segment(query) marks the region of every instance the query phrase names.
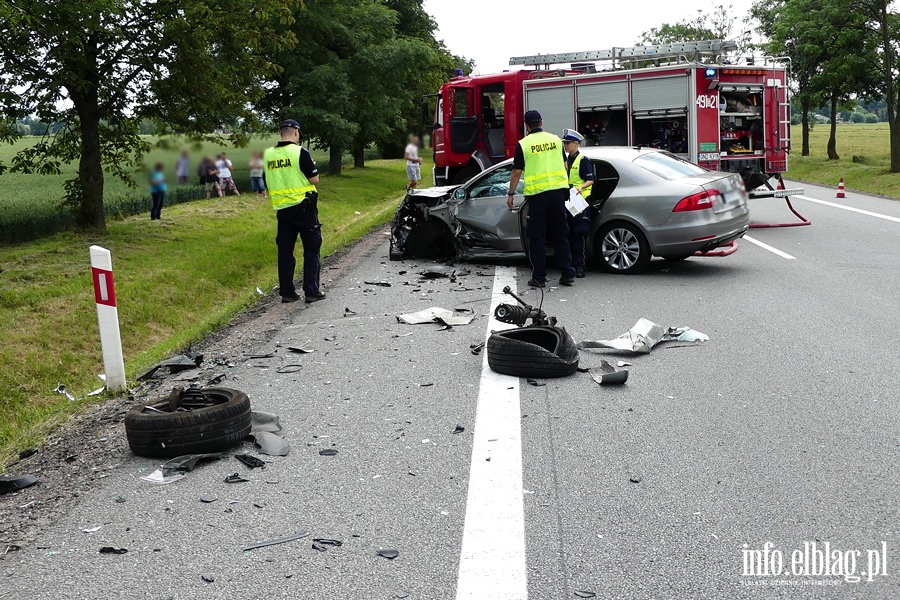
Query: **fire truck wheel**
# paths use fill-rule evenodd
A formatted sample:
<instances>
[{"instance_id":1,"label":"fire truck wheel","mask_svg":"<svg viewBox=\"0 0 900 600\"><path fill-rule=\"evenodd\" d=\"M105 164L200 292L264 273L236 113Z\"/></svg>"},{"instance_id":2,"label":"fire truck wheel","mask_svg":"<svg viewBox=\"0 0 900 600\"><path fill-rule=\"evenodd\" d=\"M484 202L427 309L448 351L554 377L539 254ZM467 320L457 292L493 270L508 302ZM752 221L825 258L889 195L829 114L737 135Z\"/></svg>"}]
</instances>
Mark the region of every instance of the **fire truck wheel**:
<instances>
[{"instance_id":1,"label":"fire truck wheel","mask_svg":"<svg viewBox=\"0 0 900 600\"><path fill-rule=\"evenodd\" d=\"M621 274L630 274L637 273L645 269L651 258L650 248L645 236L635 225L622 221L605 224L598 232L594 239L595 256L604 270L610 273Z\"/></svg>"},{"instance_id":2,"label":"fire truck wheel","mask_svg":"<svg viewBox=\"0 0 900 600\"><path fill-rule=\"evenodd\" d=\"M460 171L456 174L453 180L453 185L459 185L464 183L476 176L480 171L476 166L471 165L466 167Z\"/></svg>"}]
</instances>

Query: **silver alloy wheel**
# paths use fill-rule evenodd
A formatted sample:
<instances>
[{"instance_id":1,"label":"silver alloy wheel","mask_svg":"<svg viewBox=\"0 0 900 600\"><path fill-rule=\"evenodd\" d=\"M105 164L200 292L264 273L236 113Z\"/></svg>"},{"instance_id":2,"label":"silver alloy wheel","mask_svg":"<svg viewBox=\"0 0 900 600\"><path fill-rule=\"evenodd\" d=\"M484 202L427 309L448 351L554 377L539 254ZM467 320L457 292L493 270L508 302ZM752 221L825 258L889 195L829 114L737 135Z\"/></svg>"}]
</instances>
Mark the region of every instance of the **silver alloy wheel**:
<instances>
[{"instance_id":1,"label":"silver alloy wheel","mask_svg":"<svg viewBox=\"0 0 900 600\"><path fill-rule=\"evenodd\" d=\"M602 241L601 250L604 261L612 268L618 270L626 270L632 267L640 257L641 249L639 240L632 232L624 228L614 228L607 232Z\"/></svg>"}]
</instances>

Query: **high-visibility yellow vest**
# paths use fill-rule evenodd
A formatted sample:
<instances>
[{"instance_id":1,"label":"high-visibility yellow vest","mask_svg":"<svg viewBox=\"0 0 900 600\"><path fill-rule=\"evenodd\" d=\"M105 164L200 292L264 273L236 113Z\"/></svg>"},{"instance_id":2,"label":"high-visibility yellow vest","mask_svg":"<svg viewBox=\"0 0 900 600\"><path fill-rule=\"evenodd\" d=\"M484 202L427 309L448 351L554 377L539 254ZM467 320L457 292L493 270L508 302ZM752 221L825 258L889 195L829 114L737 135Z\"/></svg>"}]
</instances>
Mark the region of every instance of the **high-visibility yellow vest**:
<instances>
[{"instance_id":1,"label":"high-visibility yellow vest","mask_svg":"<svg viewBox=\"0 0 900 600\"><path fill-rule=\"evenodd\" d=\"M573 162L569 171L569 184L574 187L579 187L586 181L580 177L580 166L583 156L579 152ZM592 185L588 185L581 192L583 197L585 198L589 197L591 193Z\"/></svg>"},{"instance_id":2,"label":"high-visibility yellow vest","mask_svg":"<svg viewBox=\"0 0 900 600\"><path fill-rule=\"evenodd\" d=\"M525 160L524 179L524 195L529 196L556 189L567 189L569 185L564 156L562 150L562 143L559 137L543 131L539 131L528 135L519 142L522 148Z\"/></svg>"},{"instance_id":3,"label":"high-visibility yellow vest","mask_svg":"<svg viewBox=\"0 0 900 600\"><path fill-rule=\"evenodd\" d=\"M308 192L317 191L300 169L300 159L302 147L296 144L267 148L264 154L264 161L266 181L273 208L275 211L299 204L304 201Z\"/></svg>"}]
</instances>

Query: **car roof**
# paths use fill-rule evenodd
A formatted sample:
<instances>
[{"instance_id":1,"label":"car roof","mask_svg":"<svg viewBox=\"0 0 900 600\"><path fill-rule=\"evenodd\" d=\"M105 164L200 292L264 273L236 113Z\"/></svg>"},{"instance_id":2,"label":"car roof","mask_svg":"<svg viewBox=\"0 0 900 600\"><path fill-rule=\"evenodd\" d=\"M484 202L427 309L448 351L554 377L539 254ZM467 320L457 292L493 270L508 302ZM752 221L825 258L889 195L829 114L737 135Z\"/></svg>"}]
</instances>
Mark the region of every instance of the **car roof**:
<instances>
[{"instance_id":1,"label":"car roof","mask_svg":"<svg viewBox=\"0 0 900 600\"><path fill-rule=\"evenodd\" d=\"M661 153L662 151L658 149L644 147L630 146L591 146L579 148L579 152L588 158L594 159L615 158L622 160L633 160L639 156L654 153Z\"/></svg>"}]
</instances>

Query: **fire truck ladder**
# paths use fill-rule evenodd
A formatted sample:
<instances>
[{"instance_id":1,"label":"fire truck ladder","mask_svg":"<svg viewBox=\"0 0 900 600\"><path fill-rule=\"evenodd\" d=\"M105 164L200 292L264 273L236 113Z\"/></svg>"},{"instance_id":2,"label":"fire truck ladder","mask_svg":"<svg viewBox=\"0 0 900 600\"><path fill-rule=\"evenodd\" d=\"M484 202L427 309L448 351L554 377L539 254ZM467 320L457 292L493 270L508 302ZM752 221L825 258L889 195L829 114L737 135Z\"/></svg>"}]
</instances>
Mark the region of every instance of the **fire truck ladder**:
<instances>
[{"instance_id":1,"label":"fire truck ladder","mask_svg":"<svg viewBox=\"0 0 900 600\"><path fill-rule=\"evenodd\" d=\"M716 56L737 50L738 46L734 41L724 40L705 40L707 41L685 42L668 44L635 46L630 48L616 47L605 50L523 56L510 58L509 65L535 66L539 68L543 66L547 68L554 64L599 61L620 61L655 60L666 58Z\"/></svg>"}]
</instances>

